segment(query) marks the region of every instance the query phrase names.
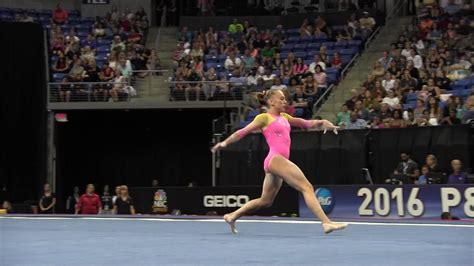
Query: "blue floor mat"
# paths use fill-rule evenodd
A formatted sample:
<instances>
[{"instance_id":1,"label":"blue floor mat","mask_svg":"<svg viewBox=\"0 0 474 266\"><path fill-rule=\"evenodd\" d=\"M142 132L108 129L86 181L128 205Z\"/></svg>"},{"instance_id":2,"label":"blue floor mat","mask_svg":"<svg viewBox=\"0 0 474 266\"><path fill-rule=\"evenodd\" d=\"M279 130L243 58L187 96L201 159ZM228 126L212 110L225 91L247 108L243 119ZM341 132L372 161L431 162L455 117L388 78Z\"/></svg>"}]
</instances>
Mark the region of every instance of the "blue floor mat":
<instances>
[{"instance_id":1,"label":"blue floor mat","mask_svg":"<svg viewBox=\"0 0 474 266\"><path fill-rule=\"evenodd\" d=\"M238 223L240 233L236 235L230 233L227 225L219 220L199 220L96 218L61 218L57 217L43 218L24 217L20 218L0 218L0 265L175 265L179 264L194 265L241 265L245 264L266 265L286 264L291 265L473 265L473 255L474 227L472 223L464 224L352 223L347 230L324 235L319 223L295 219L249 220Z\"/></svg>"}]
</instances>

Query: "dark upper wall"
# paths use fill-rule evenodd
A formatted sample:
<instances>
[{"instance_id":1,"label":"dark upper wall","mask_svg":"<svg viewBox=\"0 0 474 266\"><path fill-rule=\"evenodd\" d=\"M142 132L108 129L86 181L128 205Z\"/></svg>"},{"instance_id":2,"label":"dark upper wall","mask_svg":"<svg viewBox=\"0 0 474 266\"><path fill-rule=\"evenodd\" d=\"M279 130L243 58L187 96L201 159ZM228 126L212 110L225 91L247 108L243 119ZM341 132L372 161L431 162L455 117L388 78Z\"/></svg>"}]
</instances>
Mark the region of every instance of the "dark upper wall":
<instances>
[{"instance_id":1,"label":"dark upper wall","mask_svg":"<svg viewBox=\"0 0 474 266\"><path fill-rule=\"evenodd\" d=\"M299 28L304 18L308 18L311 22L318 15L315 13L309 13L307 14L301 14L281 16L240 16L234 17L228 16L210 17L188 16L182 16L180 19L180 26L188 26L191 30L195 30L212 26L217 30L226 30L228 26L235 17L241 22L247 20L252 24L256 25L260 28L265 29L265 28L272 29L277 25L281 24L285 28ZM354 12L352 11L342 11L344 12L324 13L321 14L325 19L329 25L341 25L345 24L349 18ZM382 14L375 9L372 10L369 10L370 15L375 18L379 24L384 22ZM362 11L357 11L357 15L361 15Z\"/></svg>"},{"instance_id":2,"label":"dark upper wall","mask_svg":"<svg viewBox=\"0 0 474 266\"><path fill-rule=\"evenodd\" d=\"M152 0L110 0L110 4L82 4L82 0L64 0L58 1L50 0L2 0L0 3L0 7L16 8L35 9L41 10L44 9L54 9L56 5L59 1L61 3L63 7L69 10L76 9L81 11L82 16L86 17L103 16L110 10L113 5L115 5L121 10L129 7L132 11L136 11L139 7L143 6L151 19L154 14L151 14Z\"/></svg>"}]
</instances>

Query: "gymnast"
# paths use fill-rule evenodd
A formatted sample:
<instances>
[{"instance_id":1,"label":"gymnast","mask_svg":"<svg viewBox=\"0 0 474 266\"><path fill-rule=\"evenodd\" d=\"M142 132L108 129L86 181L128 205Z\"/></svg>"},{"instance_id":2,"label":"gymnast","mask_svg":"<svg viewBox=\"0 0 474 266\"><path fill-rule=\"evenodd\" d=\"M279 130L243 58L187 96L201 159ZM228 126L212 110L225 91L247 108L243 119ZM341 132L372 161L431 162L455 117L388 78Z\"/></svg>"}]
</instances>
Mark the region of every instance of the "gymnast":
<instances>
[{"instance_id":1,"label":"gymnast","mask_svg":"<svg viewBox=\"0 0 474 266\"><path fill-rule=\"evenodd\" d=\"M244 215L250 214L262 208L266 208L271 206L284 181L297 190L303 195L305 202L313 214L321 220L323 229L326 234L330 233L335 230L343 229L347 227L347 223L334 223L328 218L322 209L315 195L313 187L298 166L289 160L289 156L291 140L290 136L291 126L294 126L306 129L310 128L319 127L324 129L324 134L328 130L332 130L336 135L338 127L326 120L306 120L292 117L284 112L287 102L283 92L278 89L272 89L258 95L261 102L267 105L268 109L267 113L260 114L246 127L235 132L225 140L216 144L211 150L214 153L241 139L250 133L257 130L261 130L266 140L270 150L264 162L265 175L261 197L250 201L234 212L224 215L224 219L230 226L232 233L238 233L235 222Z\"/></svg>"}]
</instances>

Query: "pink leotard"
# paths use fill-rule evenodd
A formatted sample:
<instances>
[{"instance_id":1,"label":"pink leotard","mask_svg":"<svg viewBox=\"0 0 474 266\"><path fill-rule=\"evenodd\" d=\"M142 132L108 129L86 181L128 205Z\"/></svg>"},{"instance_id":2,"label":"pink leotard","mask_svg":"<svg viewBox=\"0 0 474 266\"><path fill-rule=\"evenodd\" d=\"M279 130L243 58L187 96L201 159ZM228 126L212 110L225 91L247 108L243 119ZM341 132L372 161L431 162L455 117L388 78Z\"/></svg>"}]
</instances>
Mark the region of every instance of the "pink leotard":
<instances>
[{"instance_id":1,"label":"pink leotard","mask_svg":"<svg viewBox=\"0 0 474 266\"><path fill-rule=\"evenodd\" d=\"M289 160L291 141L290 135L291 127L287 119L286 119L281 115L276 117L272 116L276 119L268 125L262 132L266 140L269 147L269 152L267 156L264 161L264 168L265 172L268 172L268 168L271 160L275 155L280 155L285 158Z\"/></svg>"},{"instance_id":2,"label":"pink leotard","mask_svg":"<svg viewBox=\"0 0 474 266\"><path fill-rule=\"evenodd\" d=\"M268 168L271 160L275 155L280 155L289 160L291 141L290 134L291 130L290 121L292 125L304 128L311 128L312 122L310 121L292 117L286 113L282 113L278 116L272 115L268 113L264 113L257 116L254 120L259 120L260 123L264 125L262 132L266 140L269 147L269 152L264 161L264 168L265 172L268 172ZM240 138L244 137L254 129L247 127L236 132Z\"/></svg>"}]
</instances>

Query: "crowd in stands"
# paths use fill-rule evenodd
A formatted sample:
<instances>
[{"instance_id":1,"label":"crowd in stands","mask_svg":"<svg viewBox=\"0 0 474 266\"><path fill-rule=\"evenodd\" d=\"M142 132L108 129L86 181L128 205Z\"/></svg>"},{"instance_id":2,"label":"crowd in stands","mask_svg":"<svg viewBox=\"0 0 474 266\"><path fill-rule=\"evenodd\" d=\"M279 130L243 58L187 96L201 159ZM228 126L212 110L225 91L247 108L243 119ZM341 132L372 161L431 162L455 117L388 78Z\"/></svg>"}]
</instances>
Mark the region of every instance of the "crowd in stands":
<instances>
[{"instance_id":1,"label":"crowd in stands","mask_svg":"<svg viewBox=\"0 0 474 266\"><path fill-rule=\"evenodd\" d=\"M347 129L376 128L392 128L447 125L465 123L474 118L474 98L473 94L474 76L474 50L473 15L471 9L466 9L450 0L444 9L435 3L429 6L421 4L418 10L419 16L414 19L413 25L406 27L403 34L399 36L373 65L373 69L361 87L353 89L351 98L342 105L341 110L337 115L337 124Z\"/></svg>"},{"instance_id":2,"label":"crowd in stands","mask_svg":"<svg viewBox=\"0 0 474 266\"><path fill-rule=\"evenodd\" d=\"M427 154L425 161L421 166L411 158L409 152L402 152L400 155L400 161L394 171L390 178L385 181L386 183L399 184L416 184L420 185L445 183L450 184L461 184L468 183L468 172L473 170L471 169L464 169L461 160L457 159L453 159L450 163L451 169L447 171L440 166L436 156L432 154Z\"/></svg>"},{"instance_id":3,"label":"crowd in stands","mask_svg":"<svg viewBox=\"0 0 474 266\"><path fill-rule=\"evenodd\" d=\"M49 51L51 67L50 71L52 80L62 84L57 87L56 100L66 102L73 100L112 101L117 101L125 99L136 94L135 90L129 85L136 76L143 77L148 73L135 73L131 71L140 70L157 70L160 66L159 58L153 49L147 49L145 45L149 24L148 16L142 7L134 13L130 9L118 10L115 6L106 14L95 18L81 17L79 11L75 10L67 11L59 5L53 10L12 9L4 8L0 9L0 20L41 23L44 27L48 29ZM84 85L72 84L76 82L109 82L105 85Z\"/></svg>"},{"instance_id":4,"label":"crowd in stands","mask_svg":"<svg viewBox=\"0 0 474 266\"><path fill-rule=\"evenodd\" d=\"M185 26L178 33L178 44L173 56L175 63L174 79L176 83L171 88L171 100L188 100L241 99L243 95L251 95L273 88L278 88L286 91L290 103L288 113L294 113L296 108L303 110L303 116L310 116L313 104L329 86L337 81L342 69L359 51L363 43L376 27L375 20L366 11L358 20L355 13L345 25L328 25L322 16L318 16L312 21L304 19L300 28L292 29L284 29L280 24L274 29L261 29L247 21L240 22L235 18L225 31L217 31L212 28L191 31ZM252 98L249 105L252 110L257 111L262 107L251 104L259 102Z\"/></svg>"}]
</instances>

